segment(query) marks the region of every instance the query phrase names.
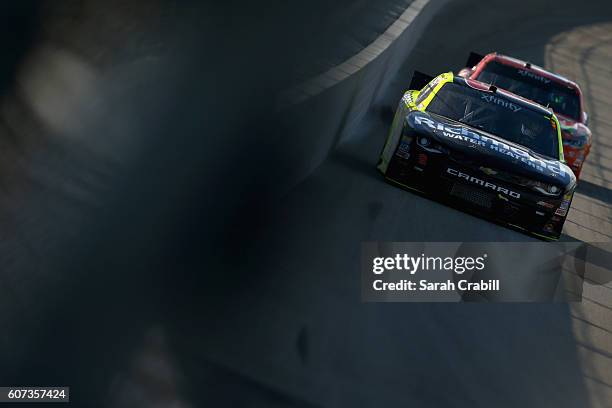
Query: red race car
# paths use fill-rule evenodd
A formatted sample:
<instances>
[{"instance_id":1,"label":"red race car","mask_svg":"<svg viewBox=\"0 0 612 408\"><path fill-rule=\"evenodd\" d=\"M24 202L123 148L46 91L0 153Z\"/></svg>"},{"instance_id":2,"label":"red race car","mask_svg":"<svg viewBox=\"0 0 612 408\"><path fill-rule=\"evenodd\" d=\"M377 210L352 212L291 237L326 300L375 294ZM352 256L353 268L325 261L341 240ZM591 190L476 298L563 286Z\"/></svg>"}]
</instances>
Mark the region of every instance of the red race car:
<instances>
[{"instance_id":1,"label":"red race car","mask_svg":"<svg viewBox=\"0 0 612 408\"><path fill-rule=\"evenodd\" d=\"M587 126L587 113L585 112L581 90L577 84L565 78L530 63L496 53L491 53L484 56L475 53L471 53L466 64L467 68L462 69L458 75L463 77L476 80L502 88L552 109L558 118L561 125L563 143L564 157L570 167L578 178L584 162L590 150L592 141L591 132Z\"/></svg>"}]
</instances>

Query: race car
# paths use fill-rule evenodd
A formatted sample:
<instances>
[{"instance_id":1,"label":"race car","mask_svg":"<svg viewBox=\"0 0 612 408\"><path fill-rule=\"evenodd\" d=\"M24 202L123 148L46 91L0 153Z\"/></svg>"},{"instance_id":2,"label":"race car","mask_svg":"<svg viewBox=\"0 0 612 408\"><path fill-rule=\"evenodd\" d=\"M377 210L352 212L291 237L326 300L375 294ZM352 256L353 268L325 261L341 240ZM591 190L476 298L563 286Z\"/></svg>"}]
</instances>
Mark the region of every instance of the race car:
<instances>
[{"instance_id":1,"label":"race car","mask_svg":"<svg viewBox=\"0 0 612 408\"><path fill-rule=\"evenodd\" d=\"M583 107L582 92L577 84L565 78L530 63L496 53L492 53L484 56L471 52L466 65L472 68L465 68L459 72L459 76L480 81L499 87L553 109L560 122L565 158L568 164L578 179L584 162L590 151L592 140L591 132L587 126L588 116Z\"/></svg>"},{"instance_id":2,"label":"race car","mask_svg":"<svg viewBox=\"0 0 612 408\"><path fill-rule=\"evenodd\" d=\"M576 179L570 168L564 164L559 121L551 110L506 91L477 81L456 76L451 71L433 78L417 71L412 79L410 90L404 94L397 109L377 167L389 182L445 202L475 214L524 231L542 239L555 240L559 238L570 207L576 185Z\"/></svg>"}]
</instances>

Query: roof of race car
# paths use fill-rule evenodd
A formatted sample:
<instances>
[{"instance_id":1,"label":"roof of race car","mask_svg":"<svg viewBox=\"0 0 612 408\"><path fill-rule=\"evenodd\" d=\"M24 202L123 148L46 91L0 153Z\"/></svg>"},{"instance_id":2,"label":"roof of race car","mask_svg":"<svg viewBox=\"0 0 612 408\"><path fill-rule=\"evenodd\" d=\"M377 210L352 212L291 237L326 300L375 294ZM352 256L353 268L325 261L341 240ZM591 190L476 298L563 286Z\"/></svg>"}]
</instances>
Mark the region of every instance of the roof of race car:
<instances>
[{"instance_id":1,"label":"roof of race car","mask_svg":"<svg viewBox=\"0 0 612 408\"><path fill-rule=\"evenodd\" d=\"M553 112L552 110L525 98L500 88L496 88L494 92L496 95L500 95L504 98L509 100L518 105L537 112L547 116L552 116ZM493 93L490 87L490 85L476 80L468 79L459 76L453 75L453 83L487 92Z\"/></svg>"},{"instance_id":2,"label":"roof of race car","mask_svg":"<svg viewBox=\"0 0 612 408\"><path fill-rule=\"evenodd\" d=\"M580 92L580 88L577 83L574 82L565 77L547 70L541 67L516 58L494 52L486 55L481 61L481 63L487 63L493 60L500 63L525 70L554 81L568 87L576 89Z\"/></svg>"}]
</instances>

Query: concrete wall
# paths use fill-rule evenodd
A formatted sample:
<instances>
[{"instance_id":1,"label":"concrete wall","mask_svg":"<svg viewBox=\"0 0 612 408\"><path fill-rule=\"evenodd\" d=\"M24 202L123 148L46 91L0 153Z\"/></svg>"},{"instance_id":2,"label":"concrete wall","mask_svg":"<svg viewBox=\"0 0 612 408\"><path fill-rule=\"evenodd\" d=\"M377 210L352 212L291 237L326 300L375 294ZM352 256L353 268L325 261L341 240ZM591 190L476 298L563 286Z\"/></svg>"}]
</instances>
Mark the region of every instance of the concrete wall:
<instances>
[{"instance_id":1,"label":"concrete wall","mask_svg":"<svg viewBox=\"0 0 612 408\"><path fill-rule=\"evenodd\" d=\"M380 92L386 88L425 31L430 20L449 0L416 0L409 7L379 38L356 55L325 73L281 93L277 101L280 117L280 133L276 142L286 147L287 161L291 167L282 169L287 183L300 180L314 170L330 153L333 149L353 135L358 135L357 130L364 116L377 101Z\"/></svg>"}]
</instances>

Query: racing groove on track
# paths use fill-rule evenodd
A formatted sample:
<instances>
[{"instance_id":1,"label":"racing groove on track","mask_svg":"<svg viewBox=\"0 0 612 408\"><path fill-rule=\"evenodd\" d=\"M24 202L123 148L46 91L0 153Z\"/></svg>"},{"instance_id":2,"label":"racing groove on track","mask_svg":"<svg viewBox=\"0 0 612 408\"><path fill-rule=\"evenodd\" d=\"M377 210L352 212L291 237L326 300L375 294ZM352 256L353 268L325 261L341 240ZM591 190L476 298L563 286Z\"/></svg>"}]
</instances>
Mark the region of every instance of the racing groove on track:
<instances>
[{"instance_id":1,"label":"racing groove on track","mask_svg":"<svg viewBox=\"0 0 612 408\"><path fill-rule=\"evenodd\" d=\"M575 79L581 84L585 92L586 107L590 115L590 124L593 134L593 150L584 167L584 175L579 186L576 202L572 206L572 211L565 231L569 236L589 242L598 241L610 241L612 237L612 164L612 121L610 117L612 106L609 96L612 90L612 85L609 80L611 72L610 68L612 51L612 24L600 24L583 27L558 35L546 46L546 66L562 74Z\"/></svg>"},{"instance_id":2,"label":"racing groove on track","mask_svg":"<svg viewBox=\"0 0 612 408\"><path fill-rule=\"evenodd\" d=\"M558 9L551 9L546 2L502 2L458 1L449 6L433 22L377 108L370 112L358 134L280 203L272 219L277 222L260 237L261 251L278 255L261 261L269 279L257 282L239 295L242 311L223 321L220 339L205 341L206 358L283 393L319 406L453 406L460 407L611 406L612 400L612 285L586 285L583 305L512 304L474 305L434 304L361 304L359 297L359 243L366 241L528 241L533 239L385 184L373 168L390 123L389 108L395 106L415 68L432 74L461 68L469 51L486 52L497 50L555 68L582 83L589 105L594 143L565 233L568 240L609 241L612 235L610 210L612 143L612 108L608 101L612 55L609 26L593 24L612 19L612 9L608 5L560 1ZM247 336L249 346L241 346L236 339ZM257 316L271 316L263 321Z\"/></svg>"},{"instance_id":3,"label":"racing groove on track","mask_svg":"<svg viewBox=\"0 0 612 408\"><path fill-rule=\"evenodd\" d=\"M575 78L585 90L587 108L591 118L590 125L593 132L593 150L585 165L577 196L565 230L568 235L584 241L610 241L612 237L612 124L610 117L612 106L609 96L612 91L610 80L612 61L612 23L605 23L581 27L556 36L546 47L546 65L562 74ZM585 282L582 304L573 305L572 312L574 331L586 384L592 392L593 399L604 406L609 404L612 384L612 286L608 278L604 285L595 285L590 281Z\"/></svg>"}]
</instances>

